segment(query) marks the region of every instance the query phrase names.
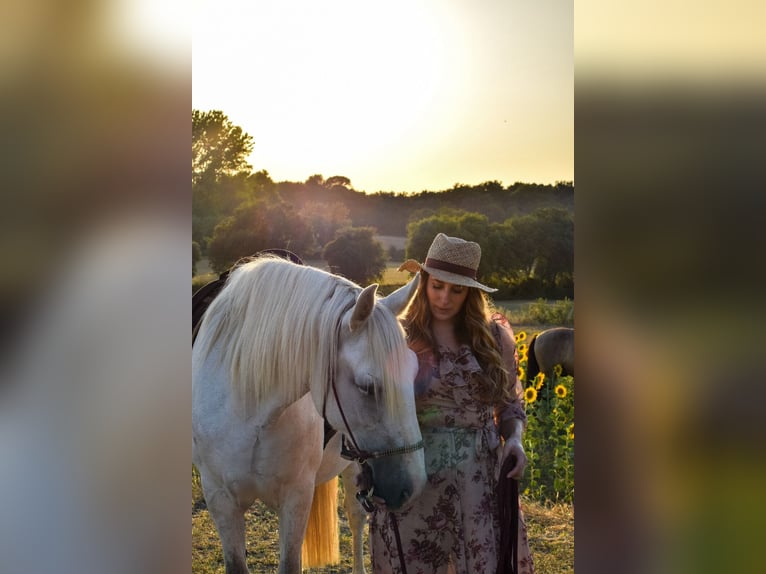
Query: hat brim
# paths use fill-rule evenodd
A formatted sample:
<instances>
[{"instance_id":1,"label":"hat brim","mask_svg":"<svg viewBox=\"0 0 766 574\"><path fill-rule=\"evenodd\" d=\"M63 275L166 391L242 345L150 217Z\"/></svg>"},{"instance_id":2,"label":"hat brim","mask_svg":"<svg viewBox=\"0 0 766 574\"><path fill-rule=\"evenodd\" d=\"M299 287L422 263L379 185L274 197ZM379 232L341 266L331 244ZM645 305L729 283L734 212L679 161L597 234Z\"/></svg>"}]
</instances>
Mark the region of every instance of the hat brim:
<instances>
[{"instance_id":1,"label":"hat brim","mask_svg":"<svg viewBox=\"0 0 766 574\"><path fill-rule=\"evenodd\" d=\"M420 270L427 272L431 276L441 281L458 285L477 288L488 293L492 293L498 291L498 289L489 287L471 278L458 274L430 267L417 262L413 259L409 259L400 266L398 270L407 270L414 273Z\"/></svg>"}]
</instances>

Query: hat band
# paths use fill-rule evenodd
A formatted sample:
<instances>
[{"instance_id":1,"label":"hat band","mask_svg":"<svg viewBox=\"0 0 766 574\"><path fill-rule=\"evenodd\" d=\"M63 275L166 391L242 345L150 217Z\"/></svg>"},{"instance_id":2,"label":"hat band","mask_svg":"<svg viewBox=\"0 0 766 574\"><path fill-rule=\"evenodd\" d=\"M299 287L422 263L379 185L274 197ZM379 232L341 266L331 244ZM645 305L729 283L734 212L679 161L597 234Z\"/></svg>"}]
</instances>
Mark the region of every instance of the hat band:
<instances>
[{"instance_id":1,"label":"hat band","mask_svg":"<svg viewBox=\"0 0 766 574\"><path fill-rule=\"evenodd\" d=\"M426 258L424 266L468 277L476 281L476 270L471 268L431 258Z\"/></svg>"}]
</instances>

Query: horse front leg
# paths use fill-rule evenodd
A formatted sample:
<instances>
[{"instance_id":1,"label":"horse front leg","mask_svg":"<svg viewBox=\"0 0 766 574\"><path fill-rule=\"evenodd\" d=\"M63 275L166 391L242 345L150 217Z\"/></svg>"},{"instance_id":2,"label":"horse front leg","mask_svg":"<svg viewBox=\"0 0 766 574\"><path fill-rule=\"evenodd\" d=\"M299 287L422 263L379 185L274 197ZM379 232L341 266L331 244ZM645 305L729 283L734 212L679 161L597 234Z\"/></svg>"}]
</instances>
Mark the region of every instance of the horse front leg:
<instances>
[{"instance_id":1,"label":"horse front leg","mask_svg":"<svg viewBox=\"0 0 766 574\"><path fill-rule=\"evenodd\" d=\"M279 510L279 536L280 558L279 574L302 574L302 545L310 513L314 491L313 485L294 486L290 489L287 497L283 500Z\"/></svg>"},{"instance_id":2,"label":"horse front leg","mask_svg":"<svg viewBox=\"0 0 766 574\"><path fill-rule=\"evenodd\" d=\"M367 514L361 505L356 499L357 488L355 482L355 478L360 472L359 466L355 463L351 463L342 471L341 475L344 487L344 507L352 535L353 567L353 574L366 574L364 563L364 529L367 519Z\"/></svg>"},{"instance_id":3,"label":"horse front leg","mask_svg":"<svg viewBox=\"0 0 766 574\"><path fill-rule=\"evenodd\" d=\"M205 476L201 470L201 475L203 491L208 510L216 526L222 544L226 574L249 574L246 562L245 529L244 511L236 502L227 490L219 486L211 484L205 480Z\"/></svg>"}]
</instances>

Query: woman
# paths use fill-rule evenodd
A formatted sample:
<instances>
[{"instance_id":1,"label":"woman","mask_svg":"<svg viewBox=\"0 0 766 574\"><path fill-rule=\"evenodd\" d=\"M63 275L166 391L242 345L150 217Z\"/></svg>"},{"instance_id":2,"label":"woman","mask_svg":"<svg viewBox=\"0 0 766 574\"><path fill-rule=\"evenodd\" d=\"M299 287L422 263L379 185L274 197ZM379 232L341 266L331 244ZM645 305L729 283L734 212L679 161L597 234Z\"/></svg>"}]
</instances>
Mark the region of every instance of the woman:
<instances>
[{"instance_id":1,"label":"woman","mask_svg":"<svg viewBox=\"0 0 766 574\"><path fill-rule=\"evenodd\" d=\"M372 513L370 531L372 563L374 573L402 572L400 559L404 560L408 574L454 574L496 573L500 536L497 499L495 493L498 470L509 456L515 457L515 464L500 480L520 479L527 460L522 445L522 435L526 420L516 373L516 351L513 333L507 321L491 321L485 292L497 291L476 281L481 252L479 244L439 234L435 237L423 265L409 259L401 268L422 273L418 291L404 318L409 344L418 356L419 370L415 385L418 417L424 441L428 483L422 494L408 510L394 513L380 506ZM525 526L519 518L518 573L532 573L534 569L528 546Z\"/></svg>"}]
</instances>

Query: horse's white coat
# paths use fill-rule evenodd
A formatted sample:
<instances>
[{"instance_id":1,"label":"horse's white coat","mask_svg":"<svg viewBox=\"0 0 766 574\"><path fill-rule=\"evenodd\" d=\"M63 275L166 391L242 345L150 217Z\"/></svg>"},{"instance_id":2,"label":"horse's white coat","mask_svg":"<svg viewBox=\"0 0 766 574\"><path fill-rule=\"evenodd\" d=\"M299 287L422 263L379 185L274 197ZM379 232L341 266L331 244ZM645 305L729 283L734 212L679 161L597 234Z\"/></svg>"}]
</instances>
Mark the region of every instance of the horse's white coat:
<instances>
[{"instance_id":1,"label":"horse's white coat","mask_svg":"<svg viewBox=\"0 0 766 574\"><path fill-rule=\"evenodd\" d=\"M292 386L296 381L243 381L247 384L261 385L256 408L242 409L241 396L231 382L230 349L223 349L220 343L230 341L213 325L206 325L204 320L193 350L192 416L193 461L200 474L207 505L222 539L227 574L246 573L244 513L257 497L279 513L280 574L300 574L301 548L315 485L327 481L350 465L341 456L338 434L323 452L323 411L330 424L341 433L346 429L327 378L304 372L297 401L278 385ZM417 366L415 356L406 347L401 327L390 327L413 293L416 282L383 299L375 299L375 288L361 292L357 286L337 277L272 259L248 264L241 273L290 275L300 282L305 269L318 291L329 286L320 283L330 281L350 293L342 316L337 316L335 332L311 333L311 337L337 337L336 357L331 357L339 401L360 448L371 451L409 446L422 440L415 414L413 382ZM394 507L405 504L420 492L425 483L423 450L371 461L377 496L382 496ZM213 304L220 303L216 317L225 317L229 325L238 317L222 305L226 305L226 288ZM271 333L260 328L261 337L285 337L284 330L289 328L290 316L284 316L282 326L274 325ZM256 365L255 373L297 373L286 365L276 364L262 368ZM278 309L280 304L261 299L247 304L247 313L258 313L259 305ZM310 355L316 350L293 348L294 358L300 364L301 353ZM396 349L392 356L381 359L379 346ZM310 313L310 291L302 303L301 313ZM292 342L312 340L307 334L288 338ZM313 313L327 312L320 299ZM304 319L300 324L305 328L329 322L312 323ZM254 290L262 299L265 290ZM245 277L231 284L242 285Z\"/></svg>"}]
</instances>

